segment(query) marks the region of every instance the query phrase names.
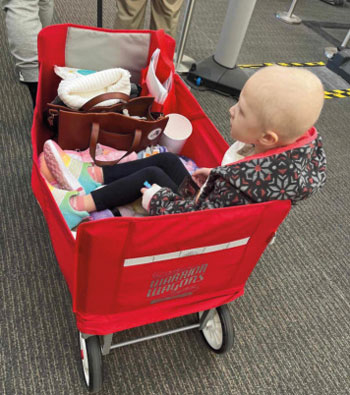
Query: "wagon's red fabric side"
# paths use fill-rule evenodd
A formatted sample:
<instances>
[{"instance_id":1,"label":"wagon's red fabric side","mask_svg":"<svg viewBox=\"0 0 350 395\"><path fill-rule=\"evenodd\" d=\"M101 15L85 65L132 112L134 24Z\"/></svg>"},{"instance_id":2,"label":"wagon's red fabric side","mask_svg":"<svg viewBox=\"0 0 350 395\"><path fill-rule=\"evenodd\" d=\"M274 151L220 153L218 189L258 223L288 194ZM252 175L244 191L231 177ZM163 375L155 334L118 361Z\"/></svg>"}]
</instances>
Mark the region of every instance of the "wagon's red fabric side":
<instances>
[{"instance_id":1,"label":"wagon's red fabric side","mask_svg":"<svg viewBox=\"0 0 350 395\"><path fill-rule=\"evenodd\" d=\"M43 145L46 140L52 137L52 133L44 123L44 112L47 103L53 100L57 94L57 89L60 79L53 71L54 65L65 66L65 58L66 40L69 27L88 31L109 32L111 30L68 24L50 26L42 29L38 37L38 51L40 67L37 102L34 114L31 133L33 154L32 177L32 189L43 212L46 220L57 259L71 292L73 288L73 266L75 250L75 241L55 203L39 171L38 156L42 151ZM168 75L169 71L173 69L173 55L176 42L162 31L150 31L144 30L143 34L150 34L151 38L148 56L148 60L155 49L160 48L162 53L156 73L164 80ZM117 31L116 33L141 33L137 31Z\"/></svg>"},{"instance_id":2,"label":"wagon's red fabric side","mask_svg":"<svg viewBox=\"0 0 350 395\"><path fill-rule=\"evenodd\" d=\"M272 236L290 209L289 201L279 201L252 205L157 217L135 218L115 218L81 224L78 228L77 240L74 239L39 172L38 157L44 142L51 134L44 124L42 115L46 103L54 99L59 81L53 71L54 64L65 66L65 43L68 27L74 25L58 25L43 29L39 36L39 51L40 71L38 95L32 130L33 159L32 188L46 219L56 257L73 297L73 309L76 315L78 329L82 332L101 335L206 309L229 302L242 294L247 279ZM228 146L180 78L175 74L174 89L164 107L165 113L178 112L190 118L194 132L184 147L183 154L193 158L200 166L217 167ZM161 32L151 32L150 55L156 47L160 47L163 56L159 72L166 77L172 68L173 41ZM100 29L74 26L83 29L96 30Z\"/></svg>"},{"instance_id":3,"label":"wagon's red fabric side","mask_svg":"<svg viewBox=\"0 0 350 395\"><path fill-rule=\"evenodd\" d=\"M204 310L230 302L243 293L245 283L258 260L277 228L289 211L290 205L289 201L276 201L261 204L155 217L136 219L122 218L117 221L113 219L93 224L82 224L79 228L77 241L78 245L78 257L76 261L76 287L73 296L73 308L76 315L78 328L83 332L94 334L106 334L129 328Z\"/></svg>"}]
</instances>

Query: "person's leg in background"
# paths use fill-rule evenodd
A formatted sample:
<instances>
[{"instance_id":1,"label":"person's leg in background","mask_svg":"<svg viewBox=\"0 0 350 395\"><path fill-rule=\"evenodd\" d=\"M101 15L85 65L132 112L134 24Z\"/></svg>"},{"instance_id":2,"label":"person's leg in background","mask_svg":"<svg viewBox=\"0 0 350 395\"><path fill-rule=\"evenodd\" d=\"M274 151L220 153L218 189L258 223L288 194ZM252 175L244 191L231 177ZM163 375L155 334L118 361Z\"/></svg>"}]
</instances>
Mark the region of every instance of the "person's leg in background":
<instances>
[{"instance_id":1,"label":"person's leg in background","mask_svg":"<svg viewBox=\"0 0 350 395\"><path fill-rule=\"evenodd\" d=\"M174 38L176 38L177 28L178 23L180 14L181 7L183 3L183 0L151 0L151 24L150 28L153 30L164 29L165 32L170 35Z\"/></svg>"},{"instance_id":2,"label":"person's leg in background","mask_svg":"<svg viewBox=\"0 0 350 395\"><path fill-rule=\"evenodd\" d=\"M138 30L144 28L145 15L147 3L147 0L116 0L116 10L117 12L114 25L114 29L133 29Z\"/></svg>"},{"instance_id":3,"label":"person's leg in background","mask_svg":"<svg viewBox=\"0 0 350 395\"><path fill-rule=\"evenodd\" d=\"M43 28L51 24L53 16L54 6L54 0L39 0L39 17L41 22L42 28Z\"/></svg>"},{"instance_id":4,"label":"person's leg in background","mask_svg":"<svg viewBox=\"0 0 350 395\"><path fill-rule=\"evenodd\" d=\"M2 0L2 7L6 14L5 18L8 38L11 54L15 57L16 71L18 72L20 81L28 86L33 102L33 107L35 105L38 77L38 65L37 42L37 36L42 28L50 24L53 16L54 0Z\"/></svg>"}]
</instances>

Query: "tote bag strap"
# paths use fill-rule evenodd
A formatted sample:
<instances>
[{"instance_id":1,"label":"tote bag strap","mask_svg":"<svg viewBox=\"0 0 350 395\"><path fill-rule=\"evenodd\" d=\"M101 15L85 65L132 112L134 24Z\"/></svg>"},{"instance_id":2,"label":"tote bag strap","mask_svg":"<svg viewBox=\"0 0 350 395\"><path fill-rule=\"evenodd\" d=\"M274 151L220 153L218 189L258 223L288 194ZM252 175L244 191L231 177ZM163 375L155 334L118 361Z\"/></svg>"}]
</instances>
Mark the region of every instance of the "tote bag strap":
<instances>
[{"instance_id":1,"label":"tote bag strap","mask_svg":"<svg viewBox=\"0 0 350 395\"><path fill-rule=\"evenodd\" d=\"M100 131L103 133L104 131L100 130L100 127L99 123L94 122L92 124L90 141L89 148L90 155L96 165L101 166L108 166L116 164L122 159L128 155L132 152L137 150L140 144L142 137L142 132L140 129L136 129L133 133L133 137L132 142L130 147L124 155L120 158L114 161L101 161L96 159L96 146L100 135ZM117 142L117 137L123 135L119 133L106 132L115 135ZM117 149L119 147L112 147Z\"/></svg>"},{"instance_id":2,"label":"tote bag strap","mask_svg":"<svg viewBox=\"0 0 350 395\"><path fill-rule=\"evenodd\" d=\"M108 93L104 93L96 96L91 99L84 104L80 109L82 111L88 111L90 110L96 105L107 100L118 99L122 100L122 101L126 102L130 99L129 95L123 93L117 92L110 92Z\"/></svg>"}]
</instances>

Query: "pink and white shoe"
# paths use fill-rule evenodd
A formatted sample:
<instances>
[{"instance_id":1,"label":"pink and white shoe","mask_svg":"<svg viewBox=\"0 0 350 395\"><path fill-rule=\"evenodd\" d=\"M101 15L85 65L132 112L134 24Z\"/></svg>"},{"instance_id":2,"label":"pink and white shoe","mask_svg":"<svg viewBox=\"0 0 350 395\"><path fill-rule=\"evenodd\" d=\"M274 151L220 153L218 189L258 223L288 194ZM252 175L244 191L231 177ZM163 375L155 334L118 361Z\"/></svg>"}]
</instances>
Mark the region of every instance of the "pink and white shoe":
<instances>
[{"instance_id":1,"label":"pink and white shoe","mask_svg":"<svg viewBox=\"0 0 350 395\"><path fill-rule=\"evenodd\" d=\"M77 191L81 194L83 194L84 190L82 186L77 179L66 166L71 162L71 158L52 140L47 140L44 145L43 154L44 152L44 159L47 167L53 177L56 181L60 188L69 191Z\"/></svg>"},{"instance_id":2,"label":"pink and white shoe","mask_svg":"<svg viewBox=\"0 0 350 395\"><path fill-rule=\"evenodd\" d=\"M57 188L60 188L60 186L48 168L45 159L43 151L39 156L38 158L39 162L39 169L41 174L46 180L46 181L52 185Z\"/></svg>"}]
</instances>

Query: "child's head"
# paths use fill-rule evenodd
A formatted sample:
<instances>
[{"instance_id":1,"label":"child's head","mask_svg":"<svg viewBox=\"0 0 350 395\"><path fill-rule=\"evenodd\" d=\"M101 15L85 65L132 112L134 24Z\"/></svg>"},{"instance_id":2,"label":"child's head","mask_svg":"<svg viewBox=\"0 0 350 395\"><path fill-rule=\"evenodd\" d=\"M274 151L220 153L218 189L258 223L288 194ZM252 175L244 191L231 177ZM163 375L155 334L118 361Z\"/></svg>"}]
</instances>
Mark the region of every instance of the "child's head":
<instances>
[{"instance_id":1,"label":"child's head","mask_svg":"<svg viewBox=\"0 0 350 395\"><path fill-rule=\"evenodd\" d=\"M249 78L242 90L239 101L236 105L230 108L231 122L231 136L235 139L247 143L255 144L256 153L292 143L304 134L318 120L324 101L324 93L321 81L312 73L304 69L275 66L271 66L261 69Z\"/></svg>"}]
</instances>

